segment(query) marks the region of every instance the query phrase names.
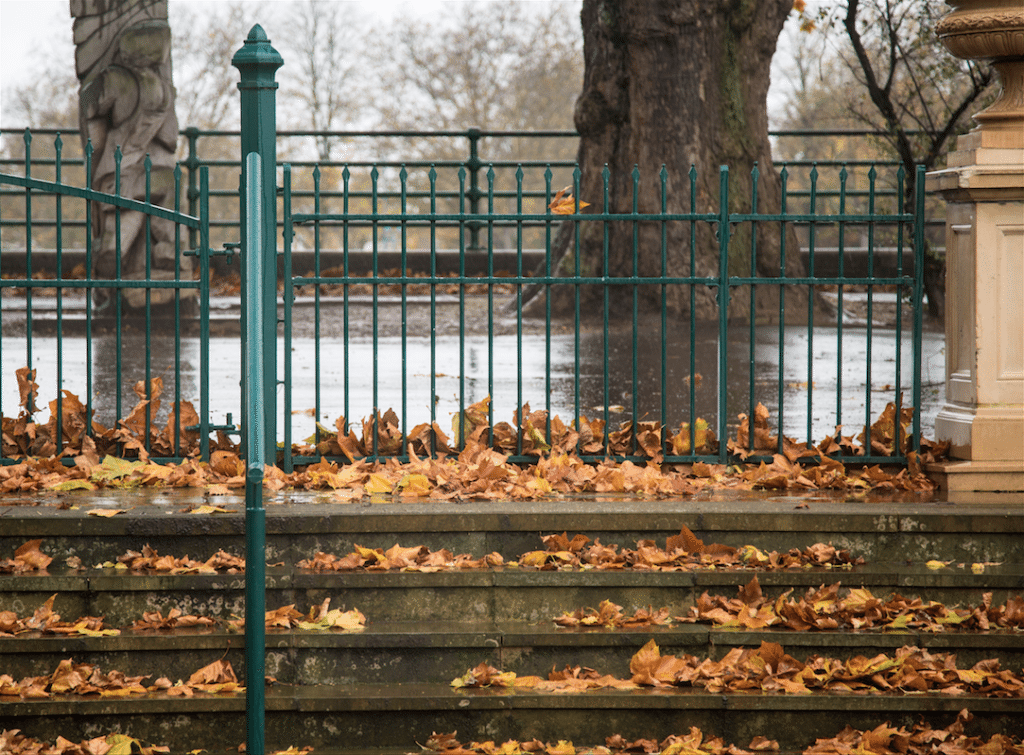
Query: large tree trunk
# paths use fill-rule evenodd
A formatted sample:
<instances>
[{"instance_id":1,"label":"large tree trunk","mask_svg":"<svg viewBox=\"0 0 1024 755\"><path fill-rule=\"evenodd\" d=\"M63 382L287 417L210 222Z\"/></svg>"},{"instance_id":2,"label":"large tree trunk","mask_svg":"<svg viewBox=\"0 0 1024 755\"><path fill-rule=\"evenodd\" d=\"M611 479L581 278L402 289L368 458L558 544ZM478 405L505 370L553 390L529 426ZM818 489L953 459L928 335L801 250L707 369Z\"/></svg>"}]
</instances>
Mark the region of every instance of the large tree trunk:
<instances>
[{"instance_id":1,"label":"large tree trunk","mask_svg":"<svg viewBox=\"0 0 1024 755\"><path fill-rule=\"evenodd\" d=\"M661 167L667 170L667 212L690 212L690 167L696 168L696 212L718 212L720 165L730 166L730 210L750 212L751 171L757 163L759 171L758 204L761 211L778 212L782 185L771 161L766 104L771 58L793 0L584 0L582 14L585 61L584 88L576 104L575 121L580 137L578 160L581 172L580 198L592 204L584 213L603 210L603 168L609 168L608 200L610 212L630 212L634 203L632 169L639 167L638 209L642 213L661 212ZM583 275L625 276L634 273L632 222L580 222L580 269ZM643 276L662 275L662 229L659 223L644 223L639 230L638 273ZM667 224L667 274L690 274L690 223ZM718 276L718 246L713 225L701 223L696 226L694 273L699 276ZM759 276L780 275L780 231L766 224L758 229L756 271ZM750 273L750 227L746 224L733 227L729 267L733 275ZM554 251L562 273L572 273L576 265L572 224L565 224ZM694 286L694 317L701 319L717 317L716 289ZM670 312L685 316L691 312L690 287L674 286L665 295ZM778 312L776 286L760 286L757 309L759 318ZM639 290L640 308L649 310L661 307L662 287L649 285ZM794 233L787 236L786 269L790 275L803 273ZM597 286L582 289L583 311L595 311L604 298ZM735 290L729 316L747 317L749 297ZM795 292L786 296L786 312L806 310L806 296ZM616 287L611 294L612 308L632 300L632 288ZM552 294L556 312L573 305L571 291ZM609 233L607 271L604 256L604 234Z\"/></svg>"}]
</instances>

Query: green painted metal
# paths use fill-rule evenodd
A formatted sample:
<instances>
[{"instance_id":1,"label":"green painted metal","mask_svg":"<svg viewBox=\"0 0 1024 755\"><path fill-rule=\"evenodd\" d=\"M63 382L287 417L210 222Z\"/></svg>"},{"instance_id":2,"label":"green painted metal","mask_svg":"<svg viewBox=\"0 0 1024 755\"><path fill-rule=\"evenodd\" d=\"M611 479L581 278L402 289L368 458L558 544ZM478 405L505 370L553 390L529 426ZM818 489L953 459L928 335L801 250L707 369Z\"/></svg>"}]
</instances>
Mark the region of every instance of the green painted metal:
<instances>
[{"instance_id":1,"label":"green painted metal","mask_svg":"<svg viewBox=\"0 0 1024 755\"><path fill-rule=\"evenodd\" d=\"M512 202L499 205L496 171L486 170L487 187L482 190L487 202L484 211L470 212L468 172L460 168L456 206L440 210L438 176L433 168L426 175L430 198L428 207L413 207L409 186L412 183L407 169L395 173L402 200L397 208L387 207L381 200L385 173L375 167L369 172L370 205L356 206L353 192L345 193L342 213L331 210L330 197L318 191L314 212L287 208L288 223L342 228L344 247L357 228L369 228L372 266L369 274L352 274L347 268L344 275L291 276L285 286L341 286L347 295L343 303L347 334L350 303L347 297L350 288L367 285L372 292L372 364L359 371L349 363L349 338L344 339L342 391L345 393L345 417L351 419L348 395L364 379L378 411L382 400L408 411L408 342L417 335L410 327L408 290L414 283L429 285L429 341L430 396L437 396L436 372L449 370L456 365L438 365L438 287L456 283L455 316L458 319L456 417L464 416L472 394L468 391L467 355L469 348L466 334L471 302L479 301L485 353L473 358L483 360L479 379L489 395L496 387L498 284L511 284L516 294L508 314L515 319L515 407L532 401L549 409L552 383L552 333L556 323L551 310L552 296L543 297L544 398L524 393L523 291L539 287L549 293L570 285L574 302L572 356L576 379L572 419L578 421L581 413L580 290L584 286L600 286L605 305L599 321L601 361L599 369L603 405L597 414L608 422L612 402L610 299L613 288L625 288L629 314L629 352L618 358L627 360L627 385L638 385L641 366L647 355L640 353L640 320L636 294L642 286L690 285L690 310L694 311L693 286L709 286L716 291L720 307L716 384L724 388L731 338L727 311L732 290L746 286L751 307L756 301L756 288L804 286L810 291L822 287L865 286L871 292L883 285L906 289L914 285L914 278L847 275L822 276L816 268L819 234L829 229L841 239L840 248L845 251L847 227L862 226L869 228L915 223L915 233L923 233L923 220L913 214L852 207L852 195L842 187L830 199L820 192L819 172L815 166L809 173L810 191L803 207L791 208L794 193L789 191L789 169L783 171L784 191L780 208L760 208L759 173L756 167L749 173L753 198L748 212L730 212L729 168L720 169L720 192L713 212L698 211L695 169L690 169L690 211L687 213L668 213L667 175L663 169L659 181L662 183L661 212L642 214L635 202L628 212L611 212L609 190L611 177L606 169L604 175L600 211L556 217L549 211L526 210L528 193L522 171L516 171ZM599 238L604 239L603 253L606 268L610 254L608 228L611 223L628 222L636 230L641 224L658 224L664 233L670 223L687 223L692 231L709 224L717 230L719 268L714 276L672 274L668 270L668 249L661 248L661 270L653 275L639 273L638 233L633 232L632 272L615 276L580 269L580 226L594 224ZM744 266L756 270L759 252L757 228L769 227L783 242L778 277L762 277L744 270L729 271L730 227L747 226L752 230ZM385 244L381 241L392 228L404 267L412 230L426 229L431 258L427 276L402 272L384 277L377 265ZM696 421L699 415L695 381L690 381L681 411L670 406L664 389L669 379L664 337L660 356L661 393L659 416L651 417L664 427L674 428L681 420L689 423L690 449L696 445ZM378 311L382 304L376 293L386 281L400 292L398 341L393 352L386 351ZM792 274L786 267L786 234L794 226L803 229L809 241L811 269L806 274ZM556 271L552 253L554 222L572 223L574 274ZM532 274L522 264L522 230L532 224L545 227L545 257L540 269ZM454 279L437 273L438 231L453 228L459 252L459 270ZM494 267L493 248L499 232L513 228L516 248L515 269L500 275ZM485 271L468 276L466 266L471 225L479 223L487 244ZM729 410L733 408L723 388L716 396L716 424L712 427L719 438L727 437ZM665 460L729 462L724 442L711 454L693 452ZM792 358L783 347L785 294L781 292L778 305L779 365ZM401 389L387 397L378 389L384 375L382 365L389 364ZM808 342L807 384L813 381L814 340L822 337L809 325L804 334ZM748 387L742 406L748 416L754 415L756 384L752 372L746 376ZM407 448L403 439L400 450L387 454L374 444L368 449L370 457L407 459ZM691 376L699 371L695 330L689 329L689 363ZM780 383L777 400L778 417L785 415L788 400ZM660 326L663 334L675 326L662 303ZM544 203L553 197L551 172L544 172ZM625 416L636 418L640 410L635 390ZM696 232L690 232L689 255L693 269L696 255ZM302 203L301 193L286 189L287 203ZM636 436L625 458L640 458ZM859 457L861 461L900 461L900 457ZM482 286L483 296L472 300L467 287ZM870 204L877 193L874 177L866 189ZM532 457L522 456L522 440L513 454L513 460L528 461ZM643 177L635 170L630 177L635 190L641 186ZM314 366L319 395L324 377L319 366ZM744 329L752 344L758 332L751 324ZM429 406L429 422L438 422L436 406ZM417 421L400 416L402 437L408 431L405 423ZM306 463L320 457L293 457L292 463ZM550 411L547 413L546 440L551 438ZM808 399L807 410L822 409L811 398ZM346 187L355 179L346 168ZM374 438L379 427L375 416L372 425ZM494 427L493 404L489 408L491 427ZM573 177L578 193L579 175ZM456 437L460 448L465 438Z\"/></svg>"},{"instance_id":2,"label":"green painted metal","mask_svg":"<svg viewBox=\"0 0 1024 755\"><path fill-rule=\"evenodd\" d=\"M263 481L268 437L276 450L276 438L270 432L264 382L253 380L246 395L243 424L245 442L246 498L245 532L246 560L245 583L245 640L247 753L264 754L265 688L265 585L266 573L265 538L265 511L263 503ZM260 326L268 317L276 320L276 300L272 314L265 309L265 297L258 294L264 284L264 265L267 259L262 247L266 237L262 228L267 216L261 204L264 200L263 172L259 153L251 152L246 159L245 185L246 189L246 292L243 305L247 322L251 323L250 336L243 343L245 375L263 375L266 350L261 337L263 330Z\"/></svg>"},{"instance_id":3,"label":"green painted metal","mask_svg":"<svg viewBox=\"0 0 1024 755\"><path fill-rule=\"evenodd\" d=\"M276 176L276 71L285 63L260 25L256 23L242 46L234 55L231 62L240 71L241 151L243 157L256 152L261 158L260 188L263 193L261 204L263 238L260 247L266 258L262 264L263 277L258 291L263 298L265 311L274 313L259 324L261 342L264 350L261 375L243 374L243 406L256 381L262 381L262 394L267 402L265 450L268 459L276 459L276 397L278 384L276 362L277 321L276 208L277 185ZM242 341L254 336L254 325L242 316ZM243 280L249 280L246 270L251 261L242 256ZM248 228L244 207L240 207L243 231ZM242 237L243 247L247 240L243 232ZM247 289L242 298L252 295Z\"/></svg>"},{"instance_id":4,"label":"green painted metal","mask_svg":"<svg viewBox=\"0 0 1024 755\"><path fill-rule=\"evenodd\" d=\"M119 260L112 278L98 278L93 271L92 212L103 206L116 208L115 224L121 211L141 212L143 228L148 231L153 217L173 222L175 244L180 254L195 254L205 259L204 249L181 249L182 229L201 233L209 220L182 213L177 201L173 209L151 205L151 163L145 162L145 193L140 200L121 195L120 160L115 161L114 194L72 185L66 178L65 144L61 133L54 134L52 162L34 160L32 133L26 132L23 138L26 148L23 175L0 174L5 203L15 189L24 207L24 274L4 276L1 288L23 293L25 305L22 324L9 324L5 317L0 333L24 334L24 365L48 364L47 374L37 373L43 405L50 401L56 427L64 427L68 398L64 391L80 396L87 414L108 427L124 418L123 386L138 382L142 399L152 399L152 380L159 375L152 357L159 352L171 354L172 371L162 400L173 408L186 400L182 380L183 294L197 290L203 319L209 320L208 274L199 280L182 280L180 260L173 280L153 280L149 262L141 279L122 278ZM141 311L130 313L116 305L111 316L96 311L92 295L98 288L118 293L130 288L146 291ZM141 412L141 449L152 452L153 432L163 428L163 418L158 423L154 404L146 403ZM171 426L174 437L168 453L150 454L155 461L181 460L181 431L202 429L181 427L180 411ZM84 247L85 278L65 275L65 260L70 246ZM158 288L176 293L169 315L165 309L158 323L150 293ZM115 405L106 402L109 415L95 416L99 372ZM36 263L37 235L53 249L52 261L43 266ZM209 414L208 382L200 386L200 414ZM204 167L197 176L203 185L202 211L209 212L205 199L209 171ZM143 345L128 347L124 326L129 324ZM66 450L67 435L60 433L54 439L53 455ZM206 373L209 355L202 352L196 370L201 379ZM87 176L92 158L92 144L87 144L83 153ZM209 438L200 447L201 458L209 460ZM40 225L34 219L41 209L49 221ZM135 349L130 370L125 357L129 348ZM174 180L180 189L181 170L174 171ZM0 462L11 463L17 459L7 454ZM81 348L84 358L73 356L75 348ZM95 434L92 424L84 432ZM4 355L12 353L4 343ZM9 250L10 236L4 237Z\"/></svg>"}]
</instances>

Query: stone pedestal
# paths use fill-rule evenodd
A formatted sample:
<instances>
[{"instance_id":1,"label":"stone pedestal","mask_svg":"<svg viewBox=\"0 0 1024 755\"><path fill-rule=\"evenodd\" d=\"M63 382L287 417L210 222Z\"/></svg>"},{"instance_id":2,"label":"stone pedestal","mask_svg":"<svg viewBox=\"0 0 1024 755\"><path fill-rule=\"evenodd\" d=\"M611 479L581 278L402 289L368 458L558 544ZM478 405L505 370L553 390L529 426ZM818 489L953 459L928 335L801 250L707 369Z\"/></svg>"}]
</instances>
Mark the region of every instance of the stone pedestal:
<instances>
[{"instance_id":1,"label":"stone pedestal","mask_svg":"<svg viewBox=\"0 0 1024 755\"><path fill-rule=\"evenodd\" d=\"M935 420L936 439L950 441L953 462L942 466L939 475L953 499L981 492L1003 491L1024 505L1024 7L1019 0L947 0L954 10L938 22L935 32L956 57L991 61L1003 85L999 96L991 106L974 117L979 126L958 140L957 150L949 155L946 169L928 174L928 188L939 193L947 202L946 251L946 403Z\"/></svg>"},{"instance_id":2,"label":"stone pedestal","mask_svg":"<svg viewBox=\"0 0 1024 755\"><path fill-rule=\"evenodd\" d=\"M1024 504L1024 129L981 128L960 138L957 151L950 154L947 169L929 174L929 188L947 200L946 262L946 403L935 420L936 439L951 441L951 456L962 462L944 465L945 482L951 493L979 491L1021 491Z\"/></svg>"}]
</instances>

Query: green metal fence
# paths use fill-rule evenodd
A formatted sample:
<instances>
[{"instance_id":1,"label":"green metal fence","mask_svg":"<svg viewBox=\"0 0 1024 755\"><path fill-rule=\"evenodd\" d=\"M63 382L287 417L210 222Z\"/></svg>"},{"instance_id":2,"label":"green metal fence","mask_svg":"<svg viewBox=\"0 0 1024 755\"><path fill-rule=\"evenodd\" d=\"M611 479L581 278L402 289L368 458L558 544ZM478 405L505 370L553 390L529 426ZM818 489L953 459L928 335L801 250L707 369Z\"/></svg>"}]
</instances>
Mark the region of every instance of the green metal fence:
<instances>
[{"instance_id":1,"label":"green metal fence","mask_svg":"<svg viewBox=\"0 0 1024 755\"><path fill-rule=\"evenodd\" d=\"M469 214L476 214L486 205L486 171L495 170L497 195L515 193L515 170L524 170L528 196L543 183L543 171L552 169L556 186L571 182L577 133L563 130L514 131L471 128L460 130L438 131L404 130L277 131L278 152L299 175L318 167L322 172L377 169L382 173L436 169L439 175L438 200L458 201L457 171L466 170L466 201ZM240 238L238 188L241 131L186 128L180 131L184 211L196 217L199 213L199 173L204 167L209 170L211 244L216 250ZM845 169L848 175L847 198L866 197L869 171L873 168L880 173L873 192L878 199L896 196L895 170L899 163L890 160L784 157L782 145L801 144L816 146L845 142L865 146L880 141L885 134L868 129L810 130L779 129L769 132L779 147L775 168L787 168L791 173L790 202L808 202L811 190L806 178L811 167L817 167L821 178L815 192L819 200L839 199L838 171ZM69 270L82 259L84 217L69 217L64 220L65 232L71 232L64 258ZM17 148L24 130L0 129L8 145L0 159L0 172L20 172L24 161ZM944 245L942 206L931 207L924 223L932 252L941 252ZM65 171L81 172L82 162L76 130L60 132L72 148L61 161ZM319 159L316 144L326 141L355 154L343 160ZM467 249L472 253L483 250L480 223L469 225ZM400 191L386 182L379 188L378 199L383 202L399 202ZM894 251L890 244L884 255L876 248L876 264L892 272ZM35 156L35 169L52 170L54 157L49 151ZM422 186L408 186L407 199L427 200L427 190ZM311 198L312 187L308 182L295 185L295 198ZM349 198L369 200L368 186L352 186ZM10 231L22 225L22 216L10 214L1 221ZM52 230L52 218L37 218L36 234ZM194 248L198 245L197 231L189 228L187 244ZM36 129L36 137L54 137L58 132L53 129ZM307 269L309 264L297 254L296 268ZM413 160L408 153L414 148L426 157ZM226 261L214 259L214 267L224 272ZM824 248L820 250L819 265L826 263ZM11 191L0 186L0 197ZM393 159L381 159L381 153L393 155ZM321 195L328 197L331 190L324 188ZM835 258L835 246L827 254ZM331 255L325 247L324 260ZM9 258L8 267L17 263Z\"/></svg>"},{"instance_id":2,"label":"green metal fence","mask_svg":"<svg viewBox=\"0 0 1024 755\"><path fill-rule=\"evenodd\" d=\"M682 214L590 213L558 217L546 208L564 178L557 165L532 174L524 166L504 185L499 168L485 166L477 189L466 166L438 168L359 164L301 169L288 165L280 174L281 277L286 294L278 299L283 328L270 324L268 342L281 338L264 387L276 403L274 386L283 381L277 431L267 441L268 456L282 442L281 461L288 467L340 451L322 443L332 435L360 428L362 420L395 422L399 457L406 455L411 432L424 423L432 430L416 448L437 451L435 423L458 445L451 417L465 417L485 397L489 442L502 421L513 425L513 441L497 439L514 458L528 458L514 412L527 403L546 414L540 433L549 444L552 420L575 426L596 420L610 433L629 421L663 427L662 450L672 451L672 435L687 435L666 460L725 460L726 444L700 445L700 419L718 440L736 435L739 414L754 416L758 402L770 408L772 429L805 441L821 441L820 425L869 426L887 402L903 409L918 406L921 364L920 259L924 229L923 195L912 214L902 212L903 171L872 168L854 189L849 171L800 166L782 169L786 188L781 207L721 215L728 203L729 175L723 172L721 203ZM209 171L201 170L199 215L75 187L65 181L61 136L40 166L33 159L33 138L26 132L22 175L3 174L0 213L3 372L0 384L9 418L15 367L36 367L43 402L53 399L57 426L63 427L67 390L100 422L116 429L132 407L136 383L149 401L156 376L167 382L160 413L153 401L140 419L143 449L159 458L181 458L183 441L194 439L206 456L215 430L232 434L243 396L224 395L223 384L237 384L223 355L233 337L210 307ZM716 276L596 277L553 275L552 245L561 225L625 223L721 227L796 227L808 274L773 278L731 275L724 266ZM200 274L163 281L94 274L90 202L174 221L180 258L196 257ZM815 312L813 327L728 323L725 308L714 328L665 307L651 315L632 314L631 297L644 286L709 288L732 299L757 297L757 289L791 287L824 293L838 312L831 320ZM611 299L626 290L627 316L592 319L574 311L565 319L521 307L522 295L539 289L572 291L602 285ZM109 314L97 315L93 291L146 290L147 304L130 312L119 302ZM637 437L623 445L592 447L584 456L643 457ZM357 450L371 457L393 453L376 426ZM69 243L84 247L86 265L72 278L62 260ZM854 297L865 312L862 324L849 326L841 314ZM149 295L167 288L176 291L172 308L149 305ZM851 379L850 334L867 346L854 355L863 376ZM179 423L188 402L196 408L196 420L170 431L164 422ZM211 400L210 344L221 360ZM823 370L830 371L828 397L814 387ZM884 327L875 322L883 302L895 314ZM903 444L894 456L860 455L856 459L901 461ZM8 460L29 450L7 443L2 452ZM919 416L907 430L914 444L920 439ZM821 351L828 351L835 366L816 365ZM750 247L748 269L756 269L757 248ZM12 249L21 255L21 266L10 268ZM872 374L882 354L887 373ZM50 247L43 263L37 257L39 245ZM185 193L179 165L177 197ZM789 190L797 173L802 189Z\"/></svg>"},{"instance_id":3,"label":"green metal fence","mask_svg":"<svg viewBox=\"0 0 1024 755\"><path fill-rule=\"evenodd\" d=\"M831 290L839 312L831 321L815 312L815 296L803 296L807 323L796 330L806 348L805 393L798 410L807 417L805 441L813 440L811 419L830 413L832 428L845 423L868 426L860 461L905 460L901 422L891 456L872 453L871 426L881 392L870 376L873 349L894 358L896 378L888 380L888 397L899 418L920 394L921 281L903 270L922 269L923 194L914 213L904 213L894 198L882 209L875 170L859 199L848 192L846 171L840 171L836 200L828 203L818 195L818 170L810 168L807 206L791 210L787 169L783 170L782 206L764 209L757 204L758 171L748 176L754 187L753 205L746 213L729 212L729 169L722 168L718 203L698 207L695 170L690 172L689 213L669 213L666 173L660 174L661 213L610 212L608 201L609 175L604 175L604 203L597 211L558 216L547 207L555 195L551 169L541 186L528 189L519 170L514 192L496 191L494 170L486 171L486 208L470 211L468 173L461 169L455 205L442 209L436 169L426 171L427 203L412 199L413 174L403 167L397 174L399 206L383 208L383 171L374 166L368 173L369 203L352 191L358 174L347 167L340 172L340 191L323 192L324 173L312 170L312 201L306 209L297 206L291 165L283 170L284 467L333 454L407 458L409 453L459 452L466 440L457 423L486 426L487 441L520 462L553 442L555 362L569 365L559 375L570 384L561 401L562 427L606 429L596 448L575 448L584 458L649 458L656 454L670 462L727 461L727 443L700 443L698 419L710 420L711 438L727 439L740 411L753 418L761 401L772 406L778 428L794 403L781 372L792 358L793 326L786 326L786 293L778 294L776 325L734 324L728 320L729 297L746 296L752 311L759 289ZM666 241L653 251L662 261L658 276L556 274L552 243L562 222L575 225L572 270L580 271L580 226L597 223L607 239L611 224L689 227L689 269L693 271L699 224L713 227L717 240L717 275L670 275ZM730 274L729 241L736 227L771 226L783 240L782 264L778 278ZM861 414L844 411L844 344L850 331L843 319L844 299L856 289L869 313L862 332L867 345ZM856 230L868 247L867 275L846 275L842 250L836 275L821 275L815 268L815 242L827 230L841 249ZM712 335L714 364L709 370L699 344L708 327L693 312L694 287L713 288L720 304ZM829 369L838 372L835 404L827 406L813 391L815 355L826 338L837 359ZM568 289L574 304L569 319L554 318L549 307L538 319L524 312L523 293L541 288L549 303L556 289ZM313 359L300 366L311 375L313 406L296 404L296 337L313 341ZM794 274L786 264L786 227L801 226L809 240L807 274ZM878 228L893 228L897 274L882 277L873 271ZM777 345L779 373L769 394L757 384L756 353L767 340ZM513 272L498 276L492 239L503 228L515 235ZM474 224L482 224L487 265L483 273L467 274L465 264ZM597 388L585 399L585 349L580 341L588 332L599 353ZM291 417L300 412L318 419L304 453L296 449ZM544 238L542 265L533 272L525 259L523 238L536 227ZM461 267L455 275L439 274L443 234L453 235ZM581 310L580 290L599 286L603 304L595 327ZM291 262L300 234L313 256L313 273L294 275ZM884 290L897 311L891 328L876 327L872 311ZM641 315L637 291L650 285L661 289L661 304L651 318ZM739 343L746 352L737 361L747 369L745 396L729 396ZM326 234L343 250L341 265L329 271L320 261ZM426 244L430 265L427 273L408 273L409 249ZM397 243L399 264L394 271L381 269L381 240L386 237ZM669 311L667 290L682 286L689 290L690 312ZM449 434L440 396L442 381L455 396L446 404L456 423ZM655 451L641 437L644 421L658 430L660 448ZM542 409L542 427L528 426L524 403ZM627 406L611 407L615 384L626 384ZM674 342L687 353L683 375L668 350ZM757 270L757 233L749 233L749 270ZM626 298L625 316L612 315L611 301ZM921 438L917 414L910 430L913 448ZM625 343L624 370L611 352ZM700 367L709 390L697 392ZM895 170L896 188L901 192L905 175ZM370 250L355 253L353 237ZM448 325L455 336L442 345ZM633 259L641 253L634 235ZM634 193L642 177L633 172Z\"/></svg>"},{"instance_id":4,"label":"green metal fence","mask_svg":"<svg viewBox=\"0 0 1024 755\"><path fill-rule=\"evenodd\" d=\"M204 458L209 458L211 425L209 399L209 266L207 213L197 216L153 204L150 200L152 165L145 159L145 197L121 196L121 153L116 151L115 191L112 195L72 185L64 181L63 140L58 133L53 142L53 159L45 162L46 179L33 176L32 134L24 131L23 175L0 174L0 187L4 188L0 219L14 213L21 220L0 230L0 251L14 247L22 254L13 274L2 268L11 255L0 255L0 352L4 357L4 369L0 374L0 395L5 396L1 459L5 464L27 455L62 457L70 444L81 450L86 435L100 451L181 459L194 443ZM144 273L130 273L122 268L122 225L139 216L144 243ZM173 223L174 271L155 276L152 266L153 222ZM114 254L103 273L98 273L93 224L102 212L113 222ZM78 275L66 277L63 257L68 237L79 237L85 258ZM49 228L50 255L38 262L35 246L37 217ZM199 207L205 211L208 195L208 177L206 169L199 172ZM189 256L198 260L197 275L182 274ZM175 196L180 196L181 166L174 171ZM183 240L194 231L199 244L191 249ZM10 395L18 396L19 409L8 412ZM93 156L87 149L83 163L87 173ZM185 373L192 373L191 387L184 386ZM49 402L49 416L36 402ZM162 376L169 374L169 387L164 392ZM189 347L189 326L196 330Z\"/></svg>"}]
</instances>

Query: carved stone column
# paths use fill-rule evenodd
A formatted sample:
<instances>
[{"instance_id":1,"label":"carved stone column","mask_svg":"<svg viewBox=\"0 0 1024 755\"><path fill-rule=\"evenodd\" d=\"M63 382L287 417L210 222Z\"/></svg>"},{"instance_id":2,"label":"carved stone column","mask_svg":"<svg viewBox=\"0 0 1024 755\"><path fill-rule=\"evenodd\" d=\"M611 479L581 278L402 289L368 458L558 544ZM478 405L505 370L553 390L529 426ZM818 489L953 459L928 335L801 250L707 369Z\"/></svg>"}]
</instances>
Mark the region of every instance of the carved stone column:
<instances>
[{"instance_id":1,"label":"carved stone column","mask_svg":"<svg viewBox=\"0 0 1024 755\"><path fill-rule=\"evenodd\" d=\"M944 44L956 57L991 61L1001 77L1002 91L993 105L974 116L979 126L957 140L957 149L948 156L947 169L930 173L927 184L947 201L946 404L936 418L935 433L940 440L951 440L952 457L964 461L945 465L943 472L951 495L981 491L1020 492L1024 504L1024 7L1019 0L946 0L955 9L938 23L936 31Z\"/></svg>"},{"instance_id":2,"label":"carved stone column","mask_svg":"<svg viewBox=\"0 0 1024 755\"><path fill-rule=\"evenodd\" d=\"M170 27L167 21L167 0L70 0L76 48L76 70L80 83L80 123L83 148L90 139L94 150L89 184L97 190L113 194L118 181L116 150L121 148L119 187L122 197L146 200L145 156L151 160L149 201L163 207L174 208L174 173L178 126L174 110L175 92L172 84ZM151 218L148 237L143 213L122 211L120 215L120 271L122 279L145 279L147 272L147 240L149 244L150 279L173 280L179 251L174 246L174 226L169 221ZM99 278L114 278L118 264L115 208L95 202L92 209L93 227L94 273ZM122 289L122 298L130 309L145 306L145 288ZM97 290L94 298L99 316L109 314L113 291ZM157 306L173 301L173 289L151 289L151 302ZM180 258L181 278L191 279L191 257Z\"/></svg>"}]
</instances>

